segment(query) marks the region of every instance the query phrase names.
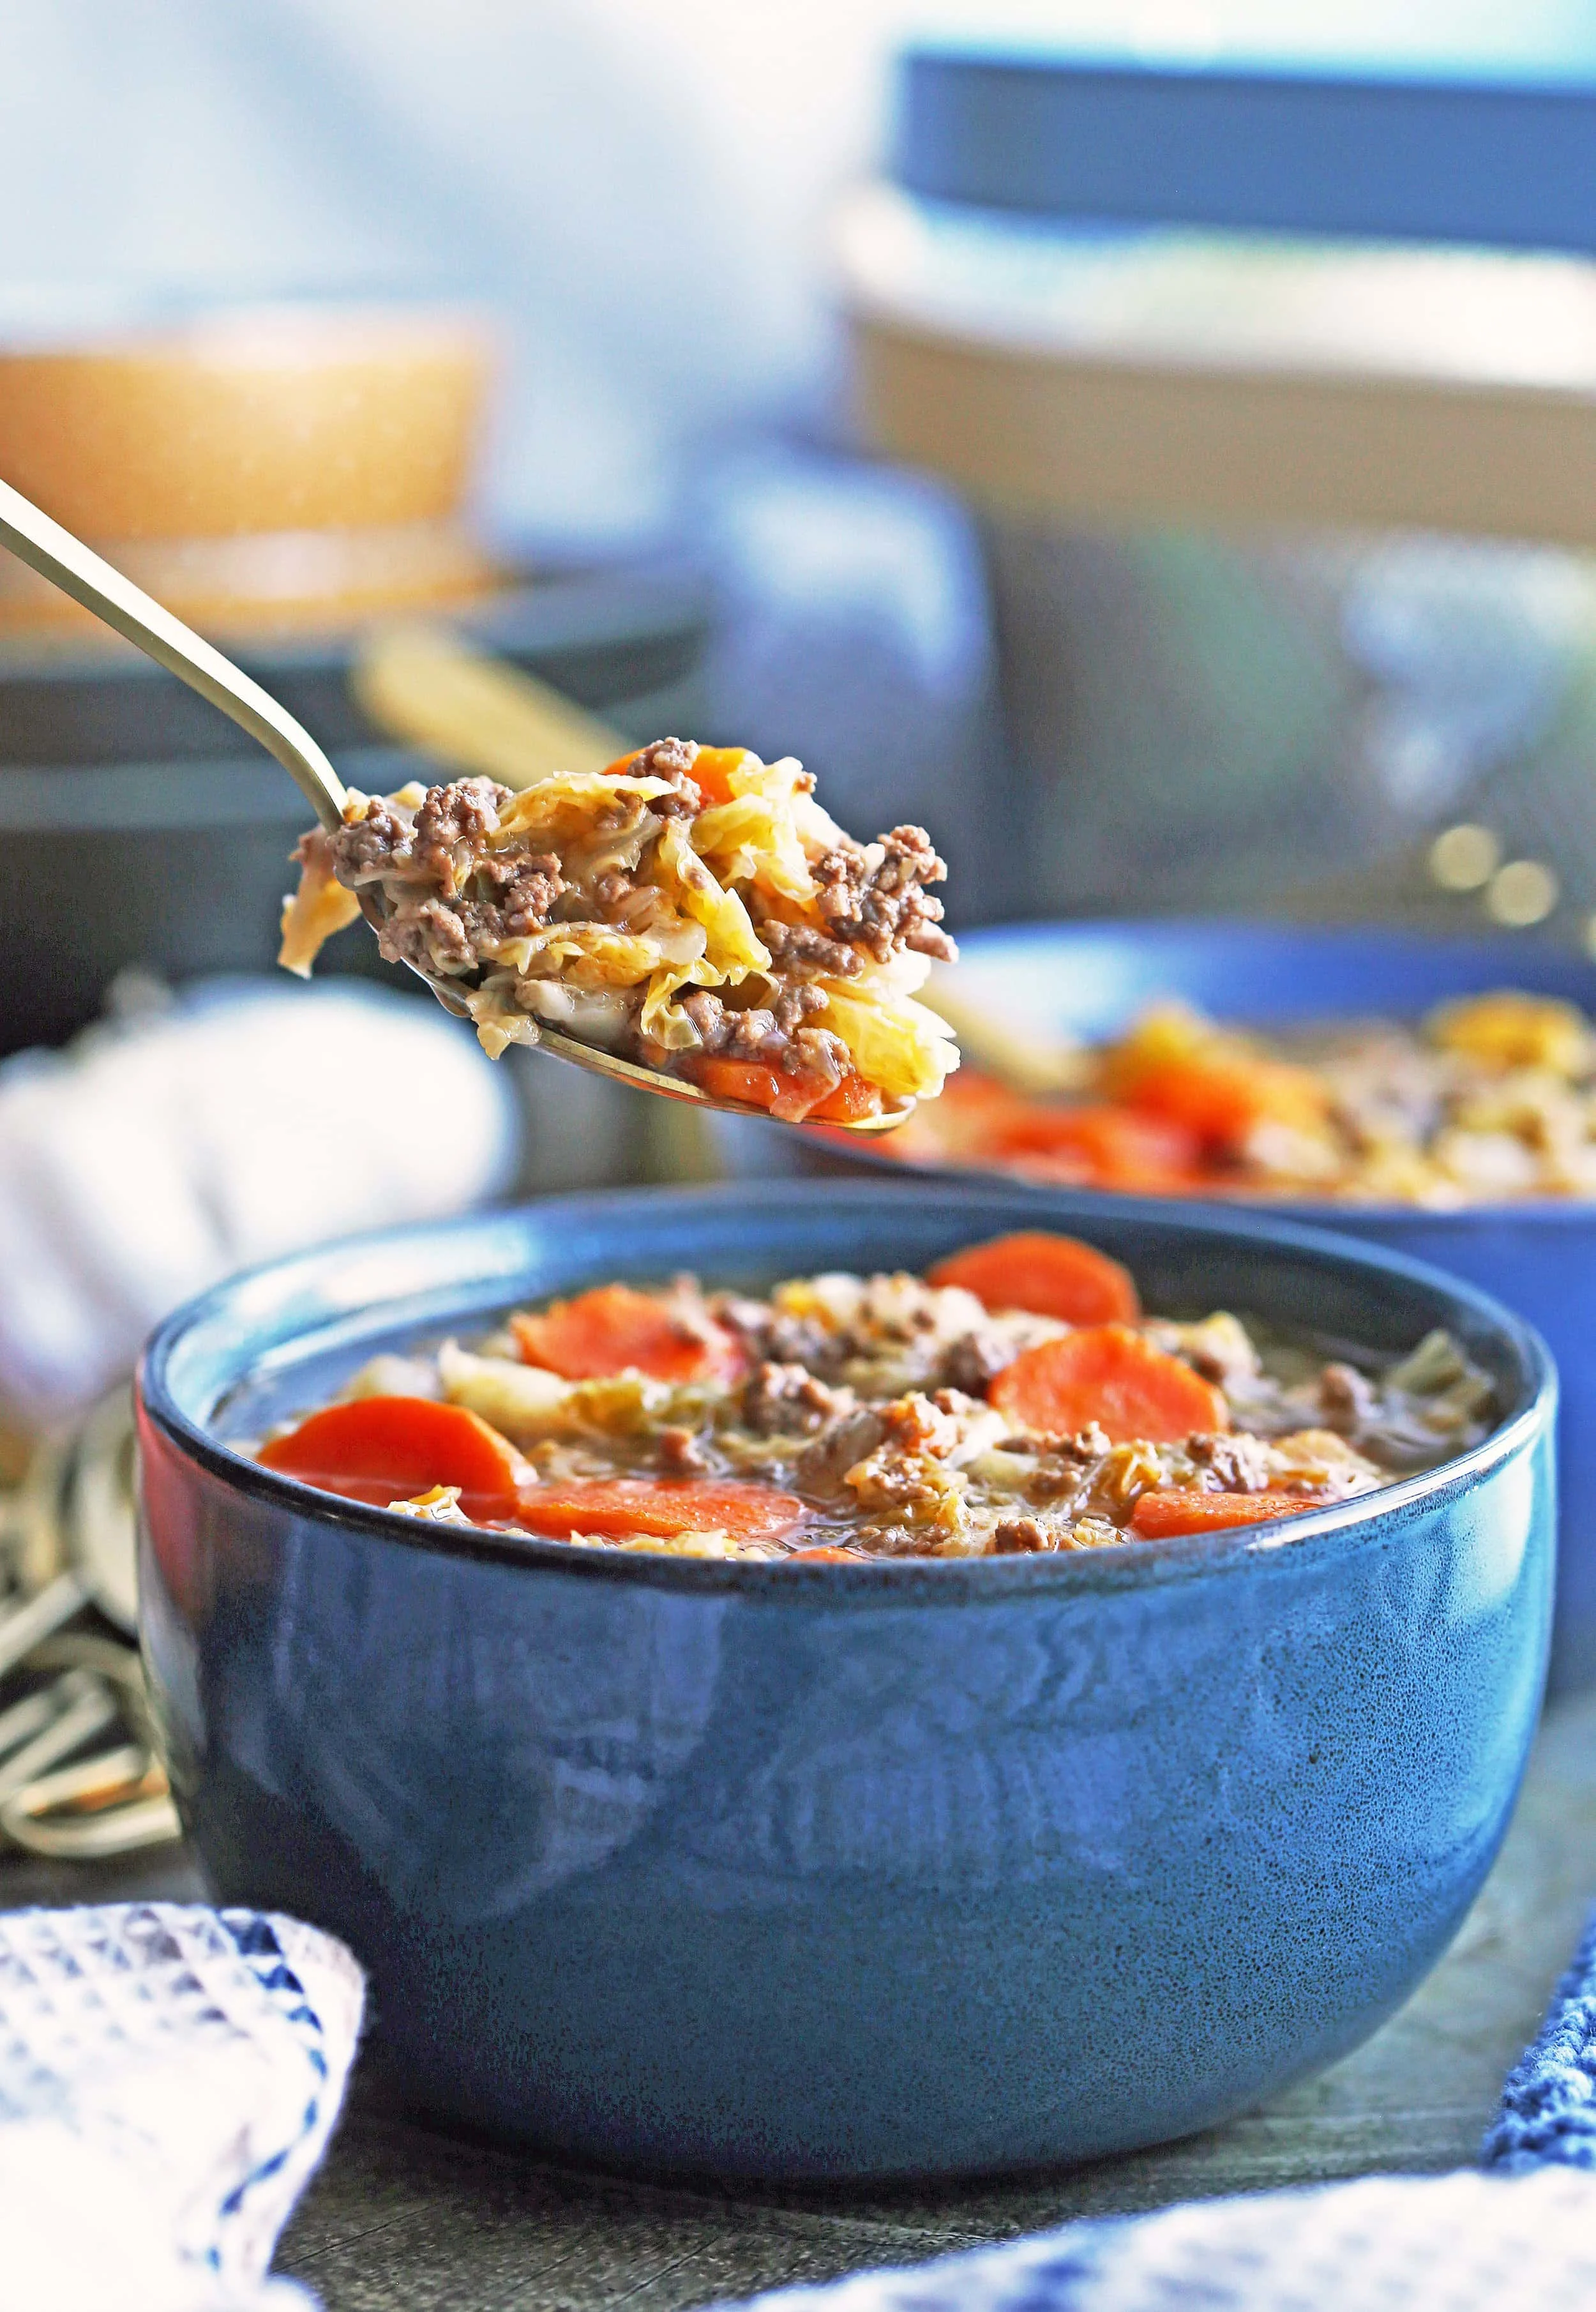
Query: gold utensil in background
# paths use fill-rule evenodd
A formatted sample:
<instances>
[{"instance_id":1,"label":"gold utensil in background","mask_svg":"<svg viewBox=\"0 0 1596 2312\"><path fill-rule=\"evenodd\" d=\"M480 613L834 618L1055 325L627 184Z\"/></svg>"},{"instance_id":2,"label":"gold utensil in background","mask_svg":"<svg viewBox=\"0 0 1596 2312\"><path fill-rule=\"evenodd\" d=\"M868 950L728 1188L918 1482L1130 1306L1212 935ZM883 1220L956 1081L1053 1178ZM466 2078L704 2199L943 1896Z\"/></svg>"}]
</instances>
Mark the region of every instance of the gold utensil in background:
<instances>
[{"instance_id":1,"label":"gold utensil in background","mask_svg":"<svg viewBox=\"0 0 1596 2312\"><path fill-rule=\"evenodd\" d=\"M322 749L293 716L236 666L20 494L0 481L0 544L193 688L264 746L295 779L324 828L341 826L346 790ZM537 1047L571 1064L635 1089L704 1108L745 1115L765 1113L743 1103L713 1098L683 1079L665 1076L537 1023ZM842 1124L838 1128L866 1134L889 1130L903 1120L916 1103L907 1101L884 1114ZM470 1016L455 988L446 978L410 964L447 1010L461 1017ZM375 928L381 924L384 902L370 889L361 896L362 910Z\"/></svg>"},{"instance_id":2,"label":"gold utensil in background","mask_svg":"<svg viewBox=\"0 0 1596 2312\"><path fill-rule=\"evenodd\" d=\"M631 750L627 740L533 676L469 647L446 631L427 626L378 630L363 644L354 661L350 686L368 719L389 735L456 768L492 777L513 788L526 787L555 772L598 772Z\"/></svg>"}]
</instances>

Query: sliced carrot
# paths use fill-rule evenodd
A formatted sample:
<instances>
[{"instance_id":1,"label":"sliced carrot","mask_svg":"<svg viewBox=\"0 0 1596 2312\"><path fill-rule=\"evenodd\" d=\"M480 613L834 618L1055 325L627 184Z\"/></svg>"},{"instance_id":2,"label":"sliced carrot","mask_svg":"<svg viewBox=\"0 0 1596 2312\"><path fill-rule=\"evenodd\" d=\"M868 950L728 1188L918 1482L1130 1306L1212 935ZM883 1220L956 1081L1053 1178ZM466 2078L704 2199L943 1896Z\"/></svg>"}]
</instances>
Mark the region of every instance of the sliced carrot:
<instances>
[{"instance_id":1,"label":"sliced carrot","mask_svg":"<svg viewBox=\"0 0 1596 2312\"><path fill-rule=\"evenodd\" d=\"M881 1093L853 1071L829 1091L812 1080L793 1076L768 1064L701 1053L693 1055L683 1069L687 1077L712 1098L733 1100L767 1111L781 1120L846 1122L881 1113Z\"/></svg>"},{"instance_id":2,"label":"sliced carrot","mask_svg":"<svg viewBox=\"0 0 1596 2312\"><path fill-rule=\"evenodd\" d=\"M523 1361L572 1380L607 1378L631 1370L659 1380L677 1383L735 1379L742 1367L741 1353L733 1335L710 1318L690 1323L665 1298L612 1283L536 1313L518 1312L510 1320Z\"/></svg>"},{"instance_id":3,"label":"sliced carrot","mask_svg":"<svg viewBox=\"0 0 1596 2312\"><path fill-rule=\"evenodd\" d=\"M742 761L747 750L742 748L698 748L690 775L700 789L705 809L732 800L728 780L730 772ZM634 775L641 749L624 756L607 766L606 775L615 776Z\"/></svg>"},{"instance_id":4,"label":"sliced carrot","mask_svg":"<svg viewBox=\"0 0 1596 2312\"><path fill-rule=\"evenodd\" d=\"M990 1157L1003 1164L1068 1168L1085 1185L1150 1193L1175 1193L1194 1183L1201 1151L1198 1135L1174 1120L1110 1103L1062 1108L1036 1105L1021 1116L999 1120L986 1139Z\"/></svg>"},{"instance_id":5,"label":"sliced carrot","mask_svg":"<svg viewBox=\"0 0 1596 2312\"><path fill-rule=\"evenodd\" d=\"M1125 1086L1124 1098L1129 1106L1184 1127L1209 1149L1227 1152L1238 1150L1256 1125L1269 1120L1308 1130L1323 1122L1328 1095L1310 1070L1263 1058L1217 1056L1172 1060L1149 1065Z\"/></svg>"},{"instance_id":6,"label":"sliced carrot","mask_svg":"<svg viewBox=\"0 0 1596 2312\"><path fill-rule=\"evenodd\" d=\"M990 1310L1023 1309L1084 1326L1135 1322L1141 1309L1133 1277L1121 1265L1078 1239L1046 1231L1019 1231L965 1248L931 1267L927 1279L935 1286L960 1286L974 1294Z\"/></svg>"},{"instance_id":7,"label":"sliced carrot","mask_svg":"<svg viewBox=\"0 0 1596 2312\"><path fill-rule=\"evenodd\" d=\"M877 1116L882 1113L882 1096L877 1087L869 1083L856 1071L850 1071L830 1094L809 1111L809 1119L815 1122L849 1123Z\"/></svg>"},{"instance_id":8,"label":"sliced carrot","mask_svg":"<svg viewBox=\"0 0 1596 2312\"><path fill-rule=\"evenodd\" d=\"M1278 1493L1240 1493L1172 1488L1143 1493L1137 1501L1131 1520L1134 1532L1147 1538L1217 1532L1299 1514L1317 1505L1299 1495Z\"/></svg>"},{"instance_id":9,"label":"sliced carrot","mask_svg":"<svg viewBox=\"0 0 1596 2312\"><path fill-rule=\"evenodd\" d=\"M963 1065L947 1082L932 1111L938 1129L953 1146L962 1147L1012 1125L1021 1125L1036 1112L1039 1104L1005 1084Z\"/></svg>"},{"instance_id":10,"label":"sliced carrot","mask_svg":"<svg viewBox=\"0 0 1596 2312\"><path fill-rule=\"evenodd\" d=\"M806 1514L806 1505L797 1497L757 1484L688 1480L680 1482L621 1478L524 1489L515 1515L518 1523L530 1530L558 1539L579 1534L612 1537L647 1537L667 1538L688 1532L721 1531L739 1540L771 1537L791 1529Z\"/></svg>"},{"instance_id":11,"label":"sliced carrot","mask_svg":"<svg viewBox=\"0 0 1596 2312\"><path fill-rule=\"evenodd\" d=\"M473 1411L424 1398L382 1395L335 1405L312 1414L294 1431L268 1443L257 1457L265 1466L346 1498L383 1505L417 1496L437 1485L459 1487L462 1508L472 1517L501 1516L513 1511L519 1488L528 1480L528 1467L506 1439Z\"/></svg>"},{"instance_id":12,"label":"sliced carrot","mask_svg":"<svg viewBox=\"0 0 1596 2312\"><path fill-rule=\"evenodd\" d=\"M787 1563L818 1563L822 1562L851 1563L859 1562L856 1553L833 1546L815 1546L789 1551Z\"/></svg>"},{"instance_id":13,"label":"sliced carrot","mask_svg":"<svg viewBox=\"0 0 1596 2312\"><path fill-rule=\"evenodd\" d=\"M690 775L700 789L706 809L732 800L728 776L743 761L748 750L740 747L700 747Z\"/></svg>"},{"instance_id":14,"label":"sliced carrot","mask_svg":"<svg viewBox=\"0 0 1596 2312\"><path fill-rule=\"evenodd\" d=\"M783 1080L780 1072L771 1065L700 1052L689 1055L681 1071L711 1099L735 1101L770 1111L782 1090Z\"/></svg>"},{"instance_id":15,"label":"sliced carrot","mask_svg":"<svg viewBox=\"0 0 1596 2312\"><path fill-rule=\"evenodd\" d=\"M1073 1433L1095 1421L1113 1442L1177 1441L1196 1431L1213 1432L1229 1428L1229 1412L1223 1395L1181 1360L1156 1348L1139 1334L1119 1323L1081 1329L1028 1349L993 1379L988 1391L990 1402L1015 1425L1044 1433Z\"/></svg>"}]
</instances>

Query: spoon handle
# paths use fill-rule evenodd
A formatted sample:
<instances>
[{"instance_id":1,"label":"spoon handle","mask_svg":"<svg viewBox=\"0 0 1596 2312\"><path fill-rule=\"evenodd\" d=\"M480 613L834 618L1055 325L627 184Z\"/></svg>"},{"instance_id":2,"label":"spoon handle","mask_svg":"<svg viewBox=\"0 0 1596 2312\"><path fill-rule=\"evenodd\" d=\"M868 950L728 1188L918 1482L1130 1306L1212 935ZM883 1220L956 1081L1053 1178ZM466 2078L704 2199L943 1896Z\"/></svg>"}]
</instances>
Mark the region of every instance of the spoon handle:
<instances>
[{"instance_id":1,"label":"spoon handle","mask_svg":"<svg viewBox=\"0 0 1596 2312\"><path fill-rule=\"evenodd\" d=\"M0 544L210 702L267 749L299 784L324 827L340 825L345 789L328 759L299 722L225 657L13 489L0 480Z\"/></svg>"}]
</instances>

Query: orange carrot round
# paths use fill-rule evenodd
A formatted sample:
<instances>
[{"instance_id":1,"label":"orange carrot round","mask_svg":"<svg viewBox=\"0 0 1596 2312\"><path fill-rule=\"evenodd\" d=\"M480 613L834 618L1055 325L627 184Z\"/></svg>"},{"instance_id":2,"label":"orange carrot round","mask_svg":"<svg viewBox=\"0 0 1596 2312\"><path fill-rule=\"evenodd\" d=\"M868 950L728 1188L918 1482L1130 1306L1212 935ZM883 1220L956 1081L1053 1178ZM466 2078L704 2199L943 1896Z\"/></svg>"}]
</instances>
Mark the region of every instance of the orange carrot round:
<instances>
[{"instance_id":1,"label":"orange carrot round","mask_svg":"<svg viewBox=\"0 0 1596 2312\"><path fill-rule=\"evenodd\" d=\"M1241 1493L1172 1488L1144 1493L1137 1501L1131 1520L1134 1532L1146 1538L1213 1533L1300 1514L1318 1505L1299 1495L1276 1492Z\"/></svg>"},{"instance_id":2,"label":"orange carrot round","mask_svg":"<svg viewBox=\"0 0 1596 2312\"><path fill-rule=\"evenodd\" d=\"M807 1515L806 1505L796 1496L754 1483L621 1478L529 1487L521 1493L515 1521L531 1531L560 1539L580 1533L607 1537L647 1537L667 1538L688 1532L721 1531L738 1540L772 1537L789 1530Z\"/></svg>"},{"instance_id":3,"label":"orange carrot round","mask_svg":"<svg viewBox=\"0 0 1596 2312\"><path fill-rule=\"evenodd\" d=\"M683 1073L711 1098L734 1101L771 1113L780 1120L846 1122L881 1113L880 1090L852 1071L829 1091L812 1079L794 1076L769 1064L702 1053L693 1055Z\"/></svg>"},{"instance_id":4,"label":"orange carrot round","mask_svg":"<svg viewBox=\"0 0 1596 2312\"><path fill-rule=\"evenodd\" d=\"M706 809L732 800L728 780L730 772L739 765L747 750L742 748L698 748L690 775L698 787ZM606 766L606 776L636 775L641 750L634 750Z\"/></svg>"},{"instance_id":5,"label":"orange carrot round","mask_svg":"<svg viewBox=\"0 0 1596 2312\"><path fill-rule=\"evenodd\" d=\"M990 1382L989 1399L1015 1426L1049 1434L1070 1434L1095 1422L1113 1442L1175 1442L1192 1432L1226 1430L1231 1423L1224 1395L1181 1360L1164 1353L1125 1325L1110 1324L1078 1330L1026 1350Z\"/></svg>"},{"instance_id":6,"label":"orange carrot round","mask_svg":"<svg viewBox=\"0 0 1596 2312\"><path fill-rule=\"evenodd\" d=\"M881 1092L855 1070L842 1077L833 1090L809 1111L808 1121L844 1124L878 1116L882 1113L883 1103Z\"/></svg>"},{"instance_id":7,"label":"orange carrot round","mask_svg":"<svg viewBox=\"0 0 1596 2312\"><path fill-rule=\"evenodd\" d=\"M739 766L748 751L741 747L702 747L698 749L690 775L700 789L706 810L732 800L729 775Z\"/></svg>"},{"instance_id":8,"label":"orange carrot round","mask_svg":"<svg viewBox=\"0 0 1596 2312\"><path fill-rule=\"evenodd\" d=\"M690 1323L664 1298L617 1283L602 1286L536 1313L517 1312L510 1321L523 1361L573 1380L608 1378L630 1370L672 1383L736 1379L742 1364L741 1353L731 1333L710 1319Z\"/></svg>"},{"instance_id":9,"label":"orange carrot round","mask_svg":"<svg viewBox=\"0 0 1596 2312\"><path fill-rule=\"evenodd\" d=\"M528 1474L527 1466L506 1439L472 1411L425 1398L380 1395L331 1406L312 1414L292 1432L268 1443L257 1457L264 1466L342 1496L380 1505L416 1497L436 1485L459 1487L465 1513L478 1519L509 1514Z\"/></svg>"},{"instance_id":10,"label":"orange carrot round","mask_svg":"<svg viewBox=\"0 0 1596 2312\"><path fill-rule=\"evenodd\" d=\"M1088 1186L1144 1193L1175 1193L1194 1184L1200 1152L1198 1136L1175 1121L1121 1106L1103 1103L1063 1108L1035 1105L1025 1115L998 1122L988 1135L985 1152L993 1161L1036 1171L1042 1168Z\"/></svg>"},{"instance_id":11,"label":"orange carrot round","mask_svg":"<svg viewBox=\"0 0 1596 2312\"><path fill-rule=\"evenodd\" d=\"M1043 1231L1019 1231L960 1250L928 1271L929 1281L935 1286L959 1286L973 1293L990 1310L1025 1310L1085 1326L1135 1322L1140 1312L1138 1295L1131 1274L1120 1264L1086 1243L1068 1236Z\"/></svg>"},{"instance_id":12,"label":"orange carrot round","mask_svg":"<svg viewBox=\"0 0 1596 2312\"><path fill-rule=\"evenodd\" d=\"M779 1070L763 1063L739 1060L721 1055L694 1053L681 1072L711 1099L738 1102L748 1107L770 1110L782 1091L783 1079Z\"/></svg>"},{"instance_id":13,"label":"orange carrot round","mask_svg":"<svg viewBox=\"0 0 1596 2312\"><path fill-rule=\"evenodd\" d=\"M1323 1121L1327 1094L1312 1071L1287 1063L1253 1056L1217 1055L1164 1060L1139 1072L1123 1089L1127 1104L1182 1126L1212 1150L1228 1152L1238 1150L1256 1125L1269 1119L1308 1130Z\"/></svg>"}]
</instances>

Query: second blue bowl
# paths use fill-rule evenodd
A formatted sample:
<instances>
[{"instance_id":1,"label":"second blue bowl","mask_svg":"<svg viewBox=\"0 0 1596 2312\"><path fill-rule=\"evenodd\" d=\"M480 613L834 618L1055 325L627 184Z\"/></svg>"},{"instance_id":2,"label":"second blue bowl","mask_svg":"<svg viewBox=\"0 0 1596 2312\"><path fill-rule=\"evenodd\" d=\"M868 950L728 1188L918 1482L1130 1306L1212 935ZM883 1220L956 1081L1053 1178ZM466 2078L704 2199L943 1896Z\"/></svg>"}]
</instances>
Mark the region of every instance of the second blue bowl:
<instances>
[{"instance_id":1,"label":"second blue bowl","mask_svg":"<svg viewBox=\"0 0 1596 2312\"><path fill-rule=\"evenodd\" d=\"M1415 1018L1452 996L1511 986L1568 999L1596 1016L1596 968L1566 952L1522 941L1435 939L1366 926L1331 929L1240 922L1117 922L1020 925L961 936L962 959L974 993L984 988L1001 1014L1039 1032L1099 1039L1121 1033L1140 1009L1165 996L1182 997L1220 1020L1268 1029L1339 1017ZM1407 1205L1225 1199L1224 1209L1261 1211L1338 1231L1437 1265L1499 1298L1534 1325L1550 1345L1560 1372L1558 1604L1551 1666L1553 1690L1596 1686L1596 1202L1528 1201L1439 1213ZM844 1155L831 1145L823 1153L787 1127L722 1117L716 1125L737 1173L901 1167L860 1140ZM991 1179L992 1174L947 1174L949 1195L967 1194L955 1180ZM1167 1200L1131 1199L1144 1212L1169 1210Z\"/></svg>"}]
</instances>

